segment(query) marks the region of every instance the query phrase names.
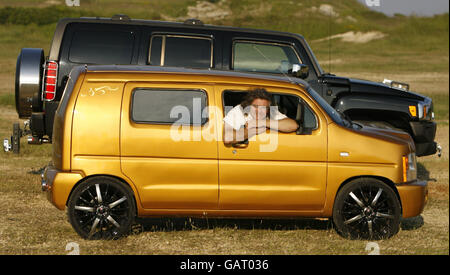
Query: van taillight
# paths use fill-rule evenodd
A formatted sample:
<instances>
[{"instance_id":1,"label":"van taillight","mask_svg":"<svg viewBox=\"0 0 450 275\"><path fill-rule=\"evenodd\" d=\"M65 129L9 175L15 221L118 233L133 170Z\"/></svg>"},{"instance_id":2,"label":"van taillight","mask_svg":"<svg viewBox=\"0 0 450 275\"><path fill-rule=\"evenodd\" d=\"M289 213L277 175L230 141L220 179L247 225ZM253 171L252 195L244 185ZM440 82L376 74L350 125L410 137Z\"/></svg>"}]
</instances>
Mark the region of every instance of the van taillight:
<instances>
[{"instance_id":1,"label":"van taillight","mask_svg":"<svg viewBox=\"0 0 450 275\"><path fill-rule=\"evenodd\" d=\"M50 101L55 100L58 69L58 63L54 61L47 61L44 69L44 73L42 99L46 101Z\"/></svg>"}]
</instances>

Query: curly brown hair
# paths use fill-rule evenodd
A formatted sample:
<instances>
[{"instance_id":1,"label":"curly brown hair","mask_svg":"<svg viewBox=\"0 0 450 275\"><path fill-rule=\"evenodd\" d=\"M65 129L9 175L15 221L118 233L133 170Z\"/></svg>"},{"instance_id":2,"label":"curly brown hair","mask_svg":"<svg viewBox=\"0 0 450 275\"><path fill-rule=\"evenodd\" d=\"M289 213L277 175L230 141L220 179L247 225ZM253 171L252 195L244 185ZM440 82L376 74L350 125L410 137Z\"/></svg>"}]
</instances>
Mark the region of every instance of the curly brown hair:
<instances>
[{"instance_id":1,"label":"curly brown hair","mask_svg":"<svg viewBox=\"0 0 450 275\"><path fill-rule=\"evenodd\" d=\"M244 109L248 106L252 104L252 102L256 99L262 99L266 100L270 102L270 105L272 105L272 97L270 93L268 92L263 88L258 88L250 90L249 90L247 94L243 97L243 101L241 103L242 108L244 108Z\"/></svg>"}]
</instances>

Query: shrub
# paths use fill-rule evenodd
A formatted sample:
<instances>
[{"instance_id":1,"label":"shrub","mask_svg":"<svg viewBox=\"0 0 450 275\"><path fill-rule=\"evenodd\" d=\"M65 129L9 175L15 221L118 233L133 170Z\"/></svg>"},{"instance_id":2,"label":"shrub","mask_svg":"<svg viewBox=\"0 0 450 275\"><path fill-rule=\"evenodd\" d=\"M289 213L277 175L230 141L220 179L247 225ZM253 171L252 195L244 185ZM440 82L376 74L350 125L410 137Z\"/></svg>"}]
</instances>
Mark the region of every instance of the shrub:
<instances>
[{"instance_id":1,"label":"shrub","mask_svg":"<svg viewBox=\"0 0 450 275\"><path fill-rule=\"evenodd\" d=\"M0 24L7 24L28 25L33 23L39 25L44 25L54 23L60 19L66 17L93 16L88 12L77 9L72 9L67 7L61 6L50 6L45 8L23 7L5 7L0 9Z\"/></svg>"}]
</instances>

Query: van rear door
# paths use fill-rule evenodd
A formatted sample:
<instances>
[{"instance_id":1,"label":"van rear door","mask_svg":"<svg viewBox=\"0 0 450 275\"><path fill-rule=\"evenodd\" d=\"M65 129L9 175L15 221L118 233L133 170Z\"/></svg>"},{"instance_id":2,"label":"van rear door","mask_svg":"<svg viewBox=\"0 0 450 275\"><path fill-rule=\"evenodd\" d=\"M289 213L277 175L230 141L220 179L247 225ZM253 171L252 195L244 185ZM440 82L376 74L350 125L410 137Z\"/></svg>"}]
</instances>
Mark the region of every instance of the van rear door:
<instances>
[{"instance_id":1,"label":"van rear door","mask_svg":"<svg viewBox=\"0 0 450 275\"><path fill-rule=\"evenodd\" d=\"M218 199L218 173L217 144L215 136L215 113L211 110L203 108L214 103L214 97L212 85L159 83L131 82L125 85L121 123L121 170L135 185L139 193L140 200L144 209L217 209Z\"/></svg>"}]
</instances>

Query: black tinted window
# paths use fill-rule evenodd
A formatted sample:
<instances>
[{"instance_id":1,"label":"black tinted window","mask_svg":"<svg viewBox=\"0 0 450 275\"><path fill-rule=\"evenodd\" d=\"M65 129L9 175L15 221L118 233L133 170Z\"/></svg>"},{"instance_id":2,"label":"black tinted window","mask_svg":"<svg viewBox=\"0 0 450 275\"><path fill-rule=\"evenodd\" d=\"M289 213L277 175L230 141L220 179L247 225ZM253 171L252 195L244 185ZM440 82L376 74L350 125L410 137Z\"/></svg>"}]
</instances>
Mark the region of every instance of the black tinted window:
<instances>
[{"instance_id":1,"label":"black tinted window","mask_svg":"<svg viewBox=\"0 0 450 275\"><path fill-rule=\"evenodd\" d=\"M212 40L208 38L184 36L157 35L152 37L150 48L150 55L149 62L151 65L172 66L179 67L202 68L210 68L212 60Z\"/></svg>"},{"instance_id":2,"label":"black tinted window","mask_svg":"<svg viewBox=\"0 0 450 275\"><path fill-rule=\"evenodd\" d=\"M153 123L163 123L172 124L174 123L186 125L200 125L206 123L208 117L202 117L203 112L207 103L206 95L204 91L194 90L171 90L149 89L138 89L133 92L132 101L132 118L134 122Z\"/></svg>"},{"instance_id":3,"label":"black tinted window","mask_svg":"<svg viewBox=\"0 0 450 275\"><path fill-rule=\"evenodd\" d=\"M125 31L95 31L81 30L74 33L70 47L69 54L69 61L76 63L107 64L131 64L133 53L133 49L135 40L135 36L133 32Z\"/></svg>"}]
</instances>

